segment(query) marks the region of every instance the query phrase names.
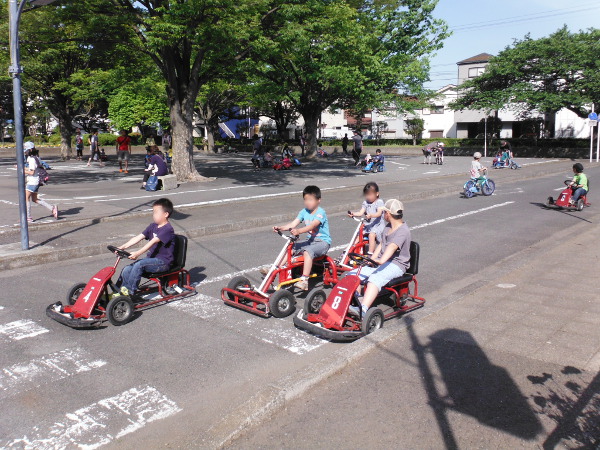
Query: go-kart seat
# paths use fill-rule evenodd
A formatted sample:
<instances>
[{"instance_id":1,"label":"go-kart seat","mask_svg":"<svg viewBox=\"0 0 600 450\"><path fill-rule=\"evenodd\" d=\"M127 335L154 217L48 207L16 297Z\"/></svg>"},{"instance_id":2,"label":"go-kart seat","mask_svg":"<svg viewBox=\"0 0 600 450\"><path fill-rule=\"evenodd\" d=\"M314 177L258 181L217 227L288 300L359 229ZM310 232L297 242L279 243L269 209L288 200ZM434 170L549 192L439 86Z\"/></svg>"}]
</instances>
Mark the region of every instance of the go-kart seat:
<instances>
[{"instance_id":1,"label":"go-kart seat","mask_svg":"<svg viewBox=\"0 0 600 450\"><path fill-rule=\"evenodd\" d=\"M145 278L156 278L176 272L181 271L185 266L186 261L187 249L188 240L186 236L180 235L175 235L174 246L174 261L170 268L167 271L154 273L144 273Z\"/></svg>"},{"instance_id":2,"label":"go-kart seat","mask_svg":"<svg viewBox=\"0 0 600 450\"><path fill-rule=\"evenodd\" d=\"M400 277L395 278L390 281L385 287L391 287L410 282L414 276L418 274L419 259L420 247L418 243L414 241L411 241L410 248L410 265L406 273Z\"/></svg>"}]
</instances>

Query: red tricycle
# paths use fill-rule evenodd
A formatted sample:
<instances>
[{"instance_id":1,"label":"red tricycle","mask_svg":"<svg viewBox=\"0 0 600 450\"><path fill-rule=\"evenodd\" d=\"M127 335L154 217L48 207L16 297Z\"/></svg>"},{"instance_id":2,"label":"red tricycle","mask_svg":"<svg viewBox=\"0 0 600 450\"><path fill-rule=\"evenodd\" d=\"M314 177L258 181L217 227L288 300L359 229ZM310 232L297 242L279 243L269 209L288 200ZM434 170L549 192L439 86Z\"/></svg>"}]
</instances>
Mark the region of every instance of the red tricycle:
<instances>
[{"instance_id":1,"label":"red tricycle","mask_svg":"<svg viewBox=\"0 0 600 450\"><path fill-rule=\"evenodd\" d=\"M410 267L404 275L390 281L380 292L373 306L363 315L357 294L361 281L359 274L361 269L366 265L377 266L376 262L366 256L354 253L349 254L349 258L358 266L358 274L348 274L338 283L334 287L328 296L323 289L315 289L308 294L303 307L293 319L295 325L299 328L321 337L334 341L351 341L371 333L382 327L385 320L398 316L421 307L425 304L425 299L418 296L418 283L416 277L418 272L419 252L419 244L413 241L410 245ZM358 310L358 316L349 309L351 305L356 306ZM414 289L410 288L414 283Z\"/></svg>"},{"instance_id":2,"label":"red tricycle","mask_svg":"<svg viewBox=\"0 0 600 450\"><path fill-rule=\"evenodd\" d=\"M265 317L272 315L279 318L291 315L295 310L296 300L294 294L286 289L299 281L304 262L303 256L293 256L293 246L299 237L291 235L284 235L281 230L277 230L278 234L287 241L268 271L259 287L254 287L246 276L238 276L231 279L226 287L222 289L221 294L222 300L229 305ZM338 282L337 268L335 262L328 256L314 258L313 271L309 278L322 277L324 285L331 286Z\"/></svg>"},{"instance_id":3,"label":"red tricycle","mask_svg":"<svg viewBox=\"0 0 600 450\"><path fill-rule=\"evenodd\" d=\"M559 209L563 209L582 211L586 207L592 206L588 201L587 197L589 193L589 179L588 182L588 192L579 198L576 203L572 203L571 200L575 190L572 184L572 180L568 179L564 181L566 188L561 192L556 200L551 196L547 198L546 206Z\"/></svg>"},{"instance_id":4,"label":"red tricycle","mask_svg":"<svg viewBox=\"0 0 600 450\"><path fill-rule=\"evenodd\" d=\"M107 319L112 325L119 326L125 324L131 320L135 311L162 302L167 302L190 295L195 293L195 289L190 286L190 275L184 268L187 250L187 237L176 234L174 251L175 259L171 269L164 272L143 274L146 281L141 283L139 289L133 296L113 295L119 291L111 280L121 259L129 257L131 253L113 246L107 246L108 250L117 256L115 264L104 268L97 272L87 283L79 283L73 286L68 292L65 306L60 301L50 305L46 308L47 316L65 325L75 328L89 328L99 325Z\"/></svg>"},{"instance_id":5,"label":"red tricycle","mask_svg":"<svg viewBox=\"0 0 600 450\"><path fill-rule=\"evenodd\" d=\"M364 227L367 222L366 218L362 218L351 216L358 224L352 237L347 246L338 258L335 260L337 265L340 270L347 271L355 268L350 265L349 254L354 253L362 255L366 254L366 250L369 242L368 237L364 233ZM352 215L352 212L348 210L348 215Z\"/></svg>"}]
</instances>

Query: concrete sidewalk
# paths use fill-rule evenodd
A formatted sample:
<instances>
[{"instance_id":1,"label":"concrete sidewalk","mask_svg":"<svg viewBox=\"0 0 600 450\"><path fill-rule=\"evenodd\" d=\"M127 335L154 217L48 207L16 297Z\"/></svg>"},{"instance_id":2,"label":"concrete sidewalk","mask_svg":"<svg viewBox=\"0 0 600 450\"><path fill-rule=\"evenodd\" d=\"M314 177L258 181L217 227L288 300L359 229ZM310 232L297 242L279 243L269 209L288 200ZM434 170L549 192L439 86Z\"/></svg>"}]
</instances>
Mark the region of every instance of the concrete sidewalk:
<instances>
[{"instance_id":1,"label":"concrete sidewalk","mask_svg":"<svg viewBox=\"0 0 600 450\"><path fill-rule=\"evenodd\" d=\"M510 259L490 268L496 275L448 306L422 319L404 318L408 328L386 342L376 343L373 351L275 412L275 416L234 443L232 448L271 448L274 442L280 448L314 448L346 445L351 441L353 447L376 448L600 448L600 280L598 276L600 227L582 223L540 244L526 260Z\"/></svg>"},{"instance_id":2,"label":"concrete sidewalk","mask_svg":"<svg viewBox=\"0 0 600 450\"><path fill-rule=\"evenodd\" d=\"M145 228L152 218L149 204L147 210L126 214L120 213L101 217L59 221L40 224L30 228L31 251L21 252L19 236L14 232L0 232L0 269L9 269L99 254L106 252L106 245L121 243ZM273 198L255 199L251 201L227 202L201 206L179 207L172 222L177 232L193 237L217 234L280 223L294 218L301 206L300 194L288 194ZM427 179L380 183L383 198L399 198L405 202L451 194L459 195L466 177L461 175L450 175ZM358 208L362 200L360 188L355 186L324 191L322 205L330 215ZM492 175L498 186L538 177L565 172L564 164L549 163L517 171L494 171Z\"/></svg>"}]
</instances>

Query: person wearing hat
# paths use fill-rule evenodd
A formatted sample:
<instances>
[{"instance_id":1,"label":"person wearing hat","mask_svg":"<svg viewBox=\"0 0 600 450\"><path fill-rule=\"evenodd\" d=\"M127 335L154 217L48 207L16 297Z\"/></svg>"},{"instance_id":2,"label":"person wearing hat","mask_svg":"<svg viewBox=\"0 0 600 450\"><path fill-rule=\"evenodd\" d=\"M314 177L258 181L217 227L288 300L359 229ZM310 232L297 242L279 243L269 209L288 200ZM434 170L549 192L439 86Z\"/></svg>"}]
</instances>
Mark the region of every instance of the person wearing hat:
<instances>
[{"instance_id":1,"label":"person wearing hat","mask_svg":"<svg viewBox=\"0 0 600 450\"><path fill-rule=\"evenodd\" d=\"M366 288L363 296L360 300L363 317L368 310L383 287L393 279L401 276L407 271L410 264L410 251L411 235L409 227L403 220L404 206L398 199L391 199L381 208L384 212L384 219L388 222L381 234L381 241L375 250L372 259L380 265L376 267L363 267L359 276L366 281ZM360 315L358 308L350 305L350 311L357 315Z\"/></svg>"},{"instance_id":2,"label":"person wearing hat","mask_svg":"<svg viewBox=\"0 0 600 450\"><path fill-rule=\"evenodd\" d=\"M474 158L471 164L470 174L473 179L479 184L485 180L484 174L487 172L487 168L482 165L480 161L483 155L479 152L475 152L473 156Z\"/></svg>"},{"instance_id":3,"label":"person wearing hat","mask_svg":"<svg viewBox=\"0 0 600 450\"><path fill-rule=\"evenodd\" d=\"M33 222L31 215L31 201L50 210L54 218L58 219L58 212L57 205L52 205L37 197L40 184L40 178L36 169L42 165L38 157L38 152L33 142L29 141L24 143L24 154L26 158L26 167L24 168L24 172L27 177L26 180L26 192L27 218L28 222Z\"/></svg>"}]
</instances>

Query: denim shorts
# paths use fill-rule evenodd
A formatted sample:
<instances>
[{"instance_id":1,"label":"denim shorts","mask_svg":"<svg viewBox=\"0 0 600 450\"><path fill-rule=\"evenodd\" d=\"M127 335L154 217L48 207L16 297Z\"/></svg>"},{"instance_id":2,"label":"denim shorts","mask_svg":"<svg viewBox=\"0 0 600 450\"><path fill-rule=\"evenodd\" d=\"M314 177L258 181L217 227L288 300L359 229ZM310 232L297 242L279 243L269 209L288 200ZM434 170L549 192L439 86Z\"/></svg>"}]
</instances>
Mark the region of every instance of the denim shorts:
<instances>
[{"instance_id":1,"label":"denim shorts","mask_svg":"<svg viewBox=\"0 0 600 450\"><path fill-rule=\"evenodd\" d=\"M39 184L37 185L26 185L26 190L32 193L37 193L39 189Z\"/></svg>"},{"instance_id":2,"label":"denim shorts","mask_svg":"<svg viewBox=\"0 0 600 450\"><path fill-rule=\"evenodd\" d=\"M293 250L293 254L296 256L300 255L304 252L307 252L313 259L322 256L326 255L329 249L330 244L318 239L313 239L294 244Z\"/></svg>"},{"instance_id":3,"label":"denim shorts","mask_svg":"<svg viewBox=\"0 0 600 450\"><path fill-rule=\"evenodd\" d=\"M128 151L119 150L118 153L118 160L121 161L129 161L130 157L130 152Z\"/></svg>"},{"instance_id":4,"label":"denim shorts","mask_svg":"<svg viewBox=\"0 0 600 450\"><path fill-rule=\"evenodd\" d=\"M365 280L376 285L379 291L393 279L396 278L401 277L404 273L403 269L390 261L389 261L375 268L366 266L362 268L359 276L361 280ZM357 270L353 270L349 274L356 274Z\"/></svg>"}]
</instances>

